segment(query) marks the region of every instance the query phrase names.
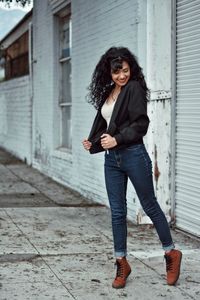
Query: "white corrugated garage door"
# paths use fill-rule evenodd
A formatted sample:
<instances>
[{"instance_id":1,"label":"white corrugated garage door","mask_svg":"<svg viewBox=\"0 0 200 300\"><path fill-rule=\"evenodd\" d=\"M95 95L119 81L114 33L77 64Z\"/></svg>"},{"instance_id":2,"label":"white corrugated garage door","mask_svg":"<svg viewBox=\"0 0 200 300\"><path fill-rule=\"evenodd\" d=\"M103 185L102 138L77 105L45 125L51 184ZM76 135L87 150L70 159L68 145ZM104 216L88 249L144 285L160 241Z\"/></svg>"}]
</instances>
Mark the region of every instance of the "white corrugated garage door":
<instances>
[{"instance_id":1,"label":"white corrugated garage door","mask_svg":"<svg viewBox=\"0 0 200 300\"><path fill-rule=\"evenodd\" d=\"M177 78L176 83L176 146L175 169L175 201L176 226L195 235L200 236L200 0L176 0L176 56L177 66L176 75Z\"/></svg>"}]
</instances>

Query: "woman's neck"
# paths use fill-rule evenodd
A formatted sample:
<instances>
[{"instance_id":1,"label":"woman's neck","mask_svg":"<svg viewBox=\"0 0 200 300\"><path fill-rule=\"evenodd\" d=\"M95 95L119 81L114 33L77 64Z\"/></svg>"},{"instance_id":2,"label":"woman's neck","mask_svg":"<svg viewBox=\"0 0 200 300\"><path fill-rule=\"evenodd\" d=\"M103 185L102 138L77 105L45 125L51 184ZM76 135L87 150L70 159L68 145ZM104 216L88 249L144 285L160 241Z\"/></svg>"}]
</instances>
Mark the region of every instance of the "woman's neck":
<instances>
[{"instance_id":1,"label":"woman's neck","mask_svg":"<svg viewBox=\"0 0 200 300\"><path fill-rule=\"evenodd\" d=\"M115 85L114 90L116 93L120 93L121 89L121 86Z\"/></svg>"}]
</instances>

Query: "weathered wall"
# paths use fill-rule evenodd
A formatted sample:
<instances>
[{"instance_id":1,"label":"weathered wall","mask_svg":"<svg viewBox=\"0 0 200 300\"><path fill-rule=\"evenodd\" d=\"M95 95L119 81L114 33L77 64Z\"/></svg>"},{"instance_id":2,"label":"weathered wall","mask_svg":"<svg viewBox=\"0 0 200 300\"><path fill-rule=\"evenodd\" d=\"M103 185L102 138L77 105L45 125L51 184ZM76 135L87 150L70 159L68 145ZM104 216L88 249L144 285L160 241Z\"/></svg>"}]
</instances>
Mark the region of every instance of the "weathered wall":
<instances>
[{"instance_id":1,"label":"weathered wall","mask_svg":"<svg viewBox=\"0 0 200 300\"><path fill-rule=\"evenodd\" d=\"M152 92L151 100L148 106L149 114L151 122L148 135L144 139L153 162L156 194L164 211L168 213L170 208L169 185L170 176L170 91L170 67L171 55L170 51L171 33L170 1L158 0L144 1L130 0L122 1L118 0L108 1L76 0L72 1L72 127L73 137L72 154L59 148L57 144L59 131L58 88L58 64L55 47L56 39L52 9L48 1L36 1L33 13L34 43L33 55L34 63L33 67L34 89L33 150L33 165L58 181L77 190L86 196L96 201L108 204L105 190L103 174L103 154L91 155L84 151L81 144L82 139L88 135L95 113L94 109L86 102L85 98L93 69L103 52L111 46L116 45L128 46L137 56L146 76L148 84ZM140 223L149 221L142 211L133 188L129 184L128 193L128 213L131 220ZM164 36L164 43L161 42Z\"/></svg>"},{"instance_id":2,"label":"weathered wall","mask_svg":"<svg viewBox=\"0 0 200 300\"><path fill-rule=\"evenodd\" d=\"M133 0L125 1L91 1L73 1L72 9L73 17L72 31L73 57L73 123L74 135L75 137L73 147L73 164L74 170L78 170L78 178L74 180L78 183L77 187L83 194L103 203L108 203L104 185L103 166L104 154L90 155L82 149L81 140L88 135L96 112L85 100L85 96L87 93L87 87L89 84L93 70L101 55L111 46L124 46L128 47L138 56L138 28L139 18L138 20L139 7L137 1ZM136 206L133 202L134 193L130 185L128 192L129 213L133 220L136 218Z\"/></svg>"},{"instance_id":3,"label":"weathered wall","mask_svg":"<svg viewBox=\"0 0 200 300\"><path fill-rule=\"evenodd\" d=\"M54 109L53 100L53 22L52 15L48 1L35 1L33 12L33 92L34 96L33 107L34 107L33 114L33 150L33 164L45 169L50 167L50 153L53 142L53 107Z\"/></svg>"},{"instance_id":4,"label":"weathered wall","mask_svg":"<svg viewBox=\"0 0 200 300\"><path fill-rule=\"evenodd\" d=\"M151 100L148 109L151 122L147 138L148 149L152 159L154 175L155 189L158 200L169 219L170 218L171 204L171 192L170 188L171 178L171 83L171 11L171 1L158 0L147 1L147 55L146 74L149 87L151 91Z\"/></svg>"},{"instance_id":5,"label":"weathered wall","mask_svg":"<svg viewBox=\"0 0 200 300\"><path fill-rule=\"evenodd\" d=\"M72 96L73 100L72 117L72 125L73 137L72 154L68 153L62 149L57 148L57 137L59 130L59 118L57 93L56 90L58 86L56 79L58 77L55 56L55 50L53 46L56 36L54 30L54 24L51 8L46 1L35 1L35 5L33 13L34 42L33 57L35 62L33 67L34 87L34 112L33 155L33 165L57 180L79 191L86 196L97 201L107 203L107 199L105 191L103 173L103 154L99 154L92 156L83 150L81 143L82 139L88 135L95 113L94 109L86 102L87 87L90 81L91 75L98 60L105 50L114 45L121 45L129 47L137 56L138 48L137 38L138 36L138 13L139 7L137 1L133 0L125 1L72 1ZM134 216L135 207L132 200L130 206ZM133 195L129 190L130 195L129 198L133 199Z\"/></svg>"},{"instance_id":6,"label":"weathered wall","mask_svg":"<svg viewBox=\"0 0 200 300\"><path fill-rule=\"evenodd\" d=\"M32 115L32 104L30 84L29 76L24 76L22 77L3 82L0 83L0 146L12 153L29 164L31 163L31 137Z\"/></svg>"}]
</instances>

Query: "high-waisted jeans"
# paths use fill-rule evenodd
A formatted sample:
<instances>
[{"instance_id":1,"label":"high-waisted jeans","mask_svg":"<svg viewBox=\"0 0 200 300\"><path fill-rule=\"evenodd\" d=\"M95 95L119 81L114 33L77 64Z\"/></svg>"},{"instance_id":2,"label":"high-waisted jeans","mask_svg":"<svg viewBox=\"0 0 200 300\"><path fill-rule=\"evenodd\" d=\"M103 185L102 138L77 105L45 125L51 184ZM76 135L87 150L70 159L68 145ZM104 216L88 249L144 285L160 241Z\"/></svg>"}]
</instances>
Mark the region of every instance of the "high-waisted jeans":
<instances>
[{"instance_id":1,"label":"high-waisted jeans","mask_svg":"<svg viewBox=\"0 0 200 300\"><path fill-rule=\"evenodd\" d=\"M140 201L142 208L152 221L156 229L163 248L165 251L173 249L174 247L168 223L164 214L159 205L155 196L152 177L152 165L151 160L145 148L144 144L136 144L123 149L117 150L109 150L105 152L105 177L106 187L110 205L112 218L112 225L114 244L115 256L118 257L127 255L127 203L126 199L127 183L128 177L133 185Z\"/></svg>"}]
</instances>

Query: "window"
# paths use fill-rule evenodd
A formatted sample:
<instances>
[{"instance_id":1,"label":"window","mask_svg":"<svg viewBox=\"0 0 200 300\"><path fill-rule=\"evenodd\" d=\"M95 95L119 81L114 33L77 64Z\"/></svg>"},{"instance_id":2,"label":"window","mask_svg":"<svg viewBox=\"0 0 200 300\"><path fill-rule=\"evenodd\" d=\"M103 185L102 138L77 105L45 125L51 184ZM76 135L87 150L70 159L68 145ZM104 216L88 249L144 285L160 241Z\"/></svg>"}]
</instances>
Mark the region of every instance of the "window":
<instances>
[{"instance_id":1,"label":"window","mask_svg":"<svg viewBox=\"0 0 200 300\"><path fill-rule=\"evenodd\" d=\"M62 11L64 11L69 14L63 16L61 13L59 16L59 50L60 78L59 101L61 120L61 147L65 147L71 150L72 144L71 121L72 102L71 89L71 17L68 10L66 9Z\"/></svg>"},{"instance_id":2,"label":"window","mask_svg":"<svg viewBox=\"0 0 200 300\"><path fill-rule=\"evenodd\" d=\"M4 80L5 80L5 58L2 54L0 50L0 82Z\"/></svg>"},{"instance_id":3,"label":"window","mask_svg":"<svg viewBox=\"0 0 200 300\"><path fill-rule=\"evenodd\" d=\"M0 74L1 72L1 78L7 80L17 77L23 76L29 74L28 50L28 32L26 32L19 38L8 47L8 48L4 49L4 55L1 59L1 69Z\"/></svg>"}]
</instances>

